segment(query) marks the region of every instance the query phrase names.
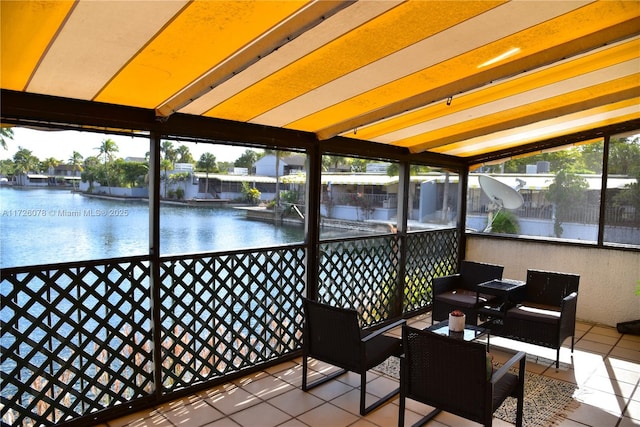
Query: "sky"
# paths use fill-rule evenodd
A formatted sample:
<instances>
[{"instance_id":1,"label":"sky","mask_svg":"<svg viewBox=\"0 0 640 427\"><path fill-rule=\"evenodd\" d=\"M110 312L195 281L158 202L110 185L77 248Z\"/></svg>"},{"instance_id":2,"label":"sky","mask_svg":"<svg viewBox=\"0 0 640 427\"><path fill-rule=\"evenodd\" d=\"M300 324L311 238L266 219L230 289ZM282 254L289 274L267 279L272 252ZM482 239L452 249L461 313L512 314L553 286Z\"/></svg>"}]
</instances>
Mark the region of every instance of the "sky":
<instances>
[{"instance_id":1,"label":"sky","mask_svg":"<svg viewBox=\"0 0 640 427\"><path fill-rule=\"evenodd\" d=\"M126 136L90 132L68 131L42 131L25 128L15 127L13 139L5 139L7 143L7 150L0 148L0 160L11 159L20 147L31 150L32 154L42 160L52 157L67 163L75 150L85 158L98 155L98 148L105 139L110 138L115 142L119 149L115 156L120 158L133 157L144 157L149 150L149 138L137 138ZM209 152L215 155L217 161L234 161L243 154L247 147L236 147L173 141L174 149L183 144L188 146L193 158L197 161L203 153Z\"/></svg>"}]
</instances>

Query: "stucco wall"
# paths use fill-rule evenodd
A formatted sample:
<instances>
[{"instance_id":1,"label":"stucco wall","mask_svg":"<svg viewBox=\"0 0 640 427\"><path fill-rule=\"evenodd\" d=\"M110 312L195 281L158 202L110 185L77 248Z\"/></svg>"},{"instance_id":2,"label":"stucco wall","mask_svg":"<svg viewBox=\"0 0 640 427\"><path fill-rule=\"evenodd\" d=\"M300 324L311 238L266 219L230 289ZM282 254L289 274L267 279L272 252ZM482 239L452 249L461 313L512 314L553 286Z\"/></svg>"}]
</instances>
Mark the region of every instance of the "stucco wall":
<instances>
[{"instance_id":1,"label":"stucco wall","mask_svg":"<svg viewBox=\"0 0 640 427\"><path fill-rule=\"evenodd\" d=\"M588 247L572 246L550 242L536 242L469 235L467 239L466 259L504 265L504 277L521 280L525 280L528 268L574 273L581 275L580 281L577 314L578 319L591 322L614 326L619 322L640 319L640 297L634 294L636 283L640 278L640 253L636 252Z\"/></svg>"}]
</instances>

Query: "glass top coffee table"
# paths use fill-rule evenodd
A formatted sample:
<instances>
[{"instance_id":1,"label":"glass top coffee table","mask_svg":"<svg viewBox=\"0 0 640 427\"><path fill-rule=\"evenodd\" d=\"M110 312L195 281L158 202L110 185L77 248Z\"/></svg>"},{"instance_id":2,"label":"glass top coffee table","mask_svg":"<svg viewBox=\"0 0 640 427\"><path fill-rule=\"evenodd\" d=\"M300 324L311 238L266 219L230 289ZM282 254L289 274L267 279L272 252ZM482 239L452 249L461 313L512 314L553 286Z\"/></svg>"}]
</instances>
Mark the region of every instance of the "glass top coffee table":
<instances>
[{"instance_id":1,"label":"glass top coffee table","mask_svg":"<svg viewBox=\"0 0 640 427\"><path fill-rule=\"evenodd\" d=\"M449 331L449 320L445 320L435 324L426 329L430 331L442 335L448 336L452 338L467 341L472 341L487 336L487 350L489 349L490 329L485 327L465 324L465 329L460 332Z\"/></svg>"},{"instance_id":2,"label":"glass top coffee table","mask_svg":"<svg viewBox=\"0 0 640 427\"><path fill-rule=\"evenodd\" d=\"M515 301L524 299L525 282L516 280L506 279L495 279L477 285L477 296L481 293L496 296L496 300L492 301L478 309L478 315L487 317L490 321L484 324L490 324L499 325L501 320L505 317L507 310L516 305Z\"/></svg>"}]
</instances>

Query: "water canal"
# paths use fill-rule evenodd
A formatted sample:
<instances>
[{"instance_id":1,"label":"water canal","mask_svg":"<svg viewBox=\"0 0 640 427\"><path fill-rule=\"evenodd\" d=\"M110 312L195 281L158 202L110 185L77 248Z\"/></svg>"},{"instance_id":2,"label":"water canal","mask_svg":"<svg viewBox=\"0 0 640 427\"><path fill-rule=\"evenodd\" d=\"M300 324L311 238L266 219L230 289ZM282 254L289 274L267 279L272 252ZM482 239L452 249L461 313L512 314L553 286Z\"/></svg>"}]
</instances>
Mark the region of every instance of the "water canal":
<instances>
[{"instance_id":1,"label":"water canal","mask_svg":"<svg viewBox=\"0 0 640 427\"><path fill-rule=\"evenodd\" d=\"M21 189L0 187L0 268L46 264L149 254L149 207L147 201L105 199L89 197L66 190L34 189ZM160 254L165 255L240 249L299 242L304 241L304 230L302 226L288 225L275 226L271 223L247 220L243 211L221 206L163 205L161 207L160 230Z\"/></svg>"}]
</instances>

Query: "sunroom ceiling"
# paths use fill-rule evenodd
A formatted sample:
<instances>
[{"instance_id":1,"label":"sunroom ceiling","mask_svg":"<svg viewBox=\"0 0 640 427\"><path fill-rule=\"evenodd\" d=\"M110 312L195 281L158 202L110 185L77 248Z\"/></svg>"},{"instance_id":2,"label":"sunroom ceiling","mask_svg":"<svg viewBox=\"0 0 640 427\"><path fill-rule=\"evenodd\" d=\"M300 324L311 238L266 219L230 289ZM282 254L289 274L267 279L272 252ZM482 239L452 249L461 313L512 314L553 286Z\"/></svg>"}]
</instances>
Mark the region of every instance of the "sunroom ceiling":
<instances>
[{"instance_id":1,"label":"sunroom ceiling","mask_svg":"<svg viewBox=\"0 0 640 427\"><path fill-rule=\"evenodd\" d=\"M407 148L411 153L430 152L469 157L640 118L640 2L636 1L294 1L1 1L1 89L151 109L163 119L177 112L315 133L321 141L340 136Z\"/></svg>"}]
</instances>

